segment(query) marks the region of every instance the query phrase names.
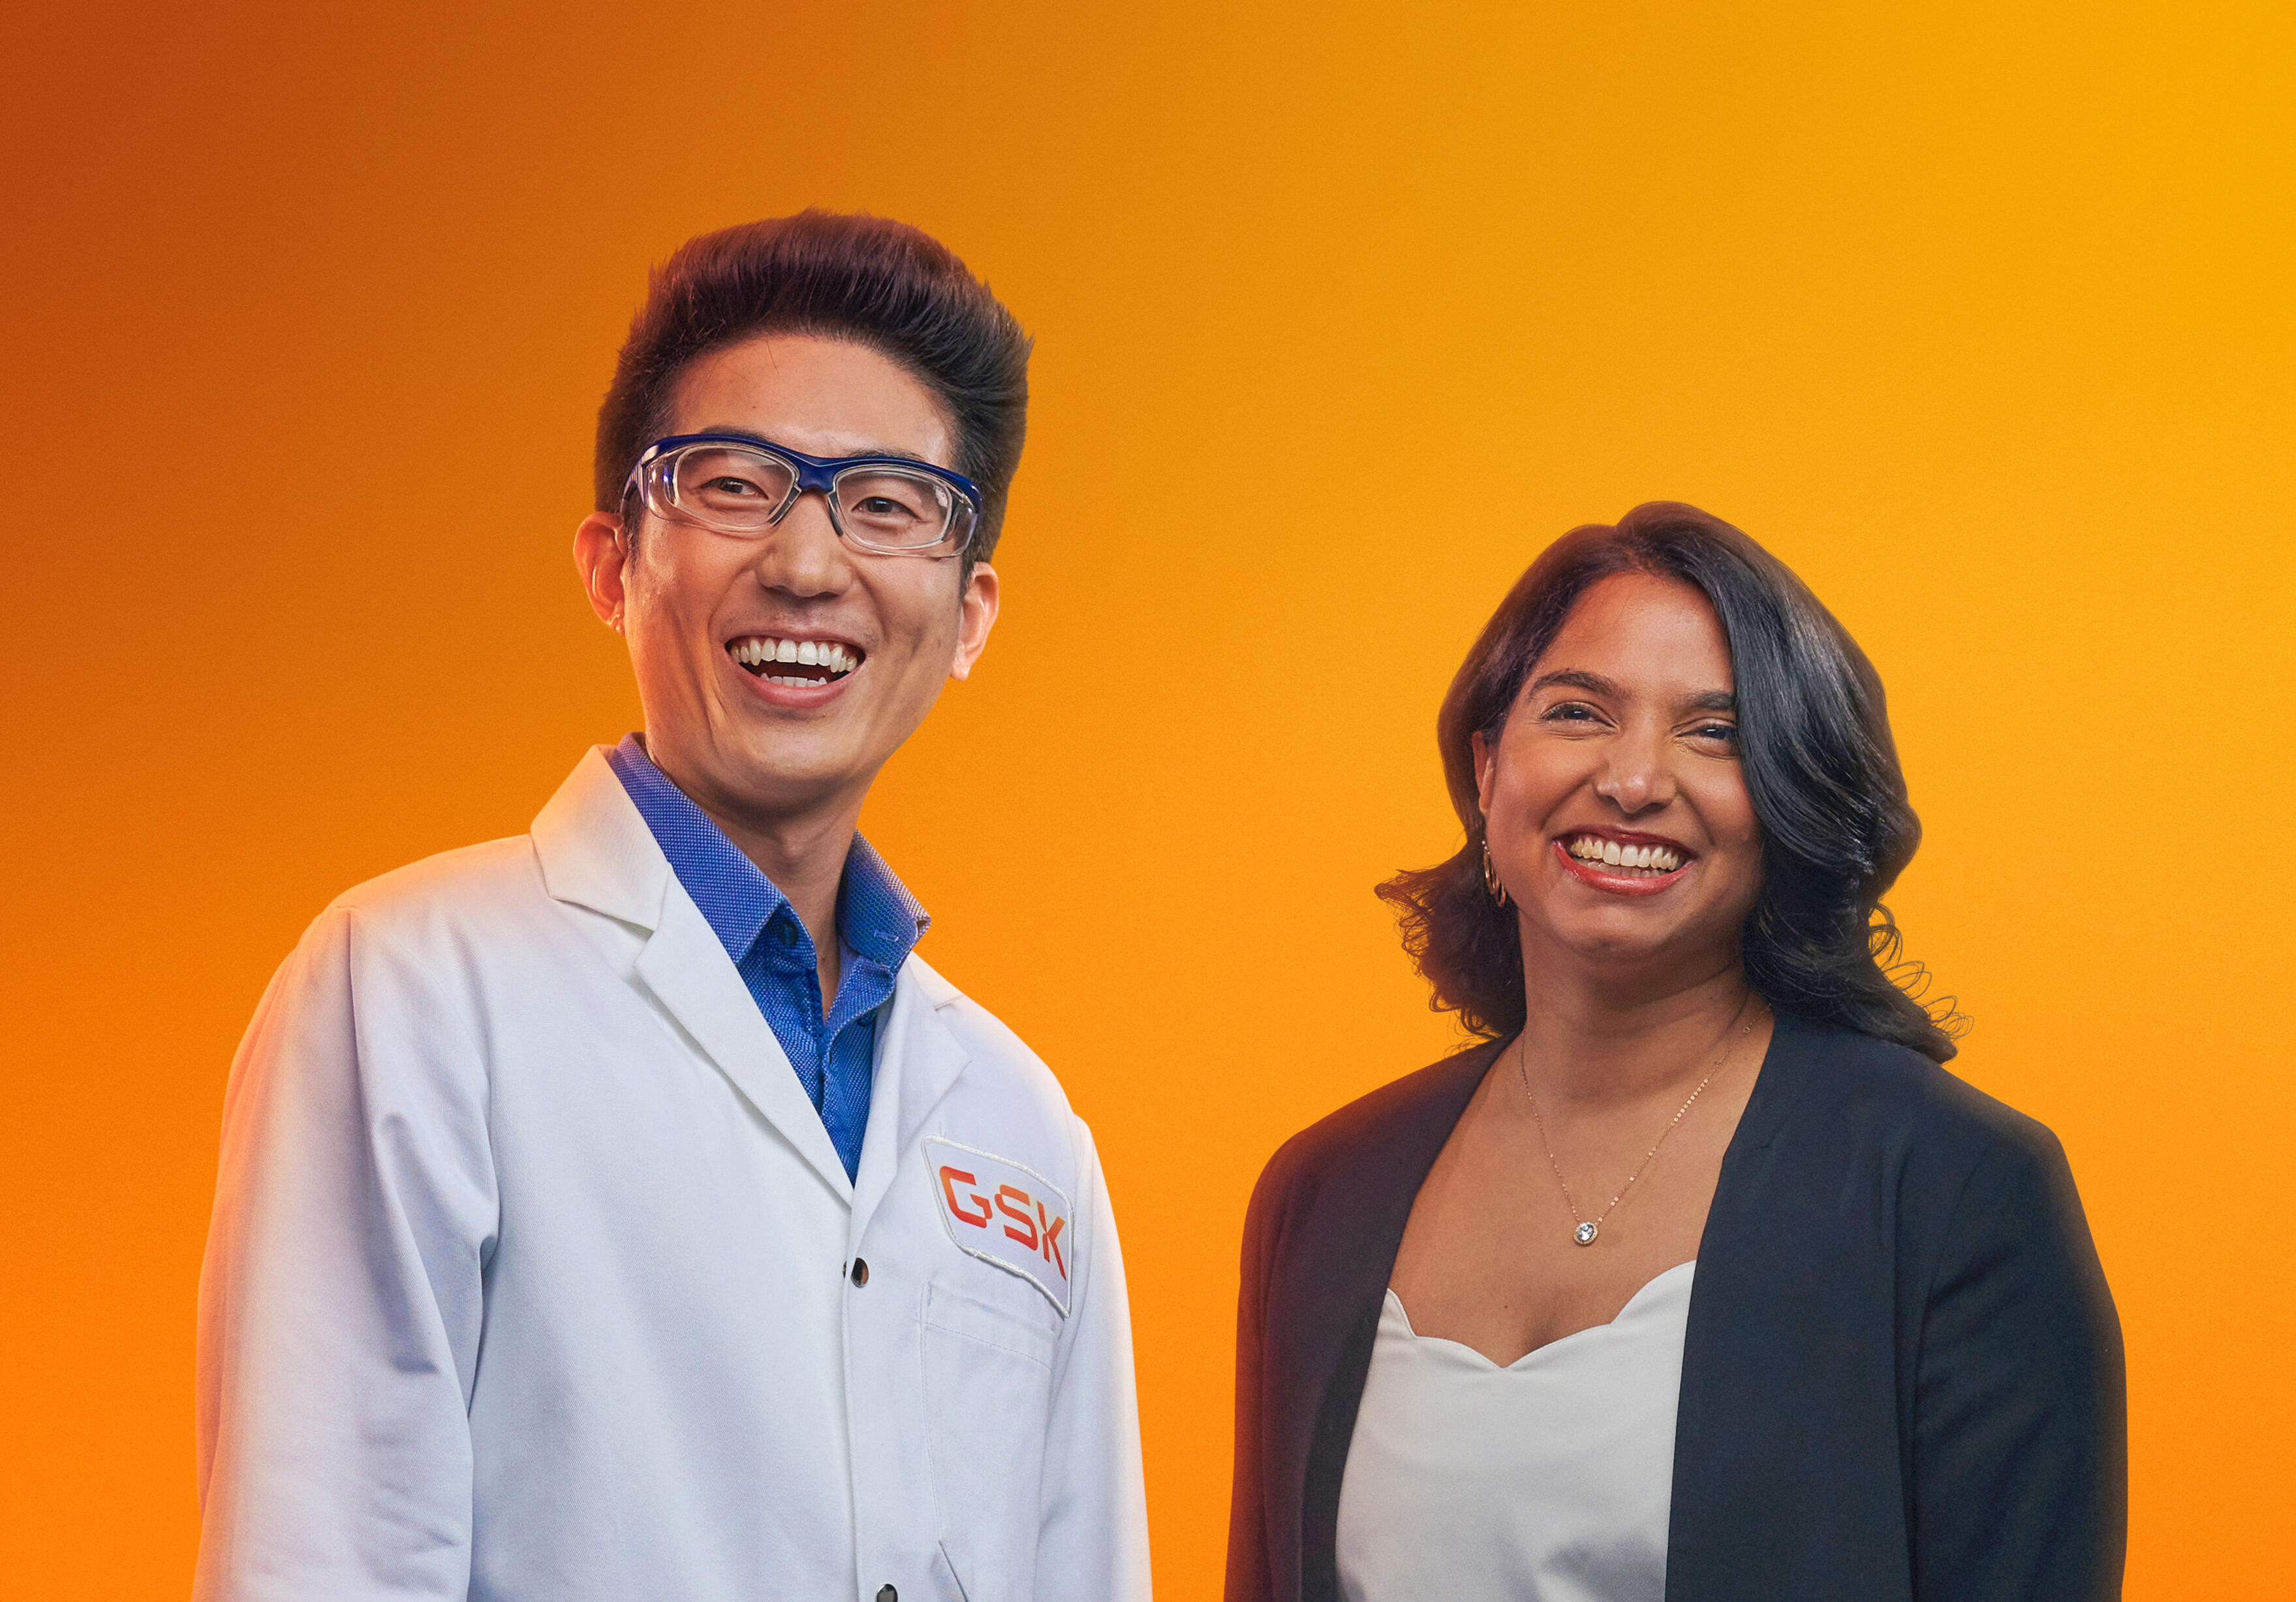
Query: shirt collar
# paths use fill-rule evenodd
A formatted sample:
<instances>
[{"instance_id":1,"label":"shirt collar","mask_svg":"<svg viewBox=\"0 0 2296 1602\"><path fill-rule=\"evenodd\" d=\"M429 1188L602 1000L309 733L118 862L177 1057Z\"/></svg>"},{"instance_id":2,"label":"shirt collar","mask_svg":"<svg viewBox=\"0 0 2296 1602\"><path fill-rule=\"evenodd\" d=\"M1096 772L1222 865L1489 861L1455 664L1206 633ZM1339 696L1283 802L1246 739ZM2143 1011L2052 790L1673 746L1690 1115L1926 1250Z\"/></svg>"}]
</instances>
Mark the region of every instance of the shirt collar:
<instances>
[{"instance_id":1,"label":"shirt collar","mask_svg":"<svg viewBox=\"0 0 2296 1602\"><path fill-rule=\"evenodd\" d=\"M741 961L769 923L788 904L786 897L652 761L634 732L605 753L608 761L694 903L735 963ZM839 936L857 954L896 970L930 926L930 916L865 839L856 834L846 860L839 900Z\"/></svg>"},{"instance_id":2,"label":"shirt collar","mask_svg":"<svg viewBox=\"0 0 2296 1602\"><path fill-rule=\"evenodd\" d=\"M931 925L931 917L865 840L857 833L847 858L840 895L839 923L841 939L857 953L896 970Z\"/></svg>"}]
</instances>

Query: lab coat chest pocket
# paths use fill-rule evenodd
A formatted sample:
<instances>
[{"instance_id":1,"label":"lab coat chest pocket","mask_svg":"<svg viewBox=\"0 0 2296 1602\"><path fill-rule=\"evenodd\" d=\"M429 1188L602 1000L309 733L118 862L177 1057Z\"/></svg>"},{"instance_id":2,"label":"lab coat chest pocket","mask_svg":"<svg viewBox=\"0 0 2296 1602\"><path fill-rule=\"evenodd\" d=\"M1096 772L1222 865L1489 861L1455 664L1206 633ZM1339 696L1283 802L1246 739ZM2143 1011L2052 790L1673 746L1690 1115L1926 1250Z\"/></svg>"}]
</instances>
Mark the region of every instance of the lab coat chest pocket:
<instances>
[{"instance_id":1,"label":"lab coat chest pocket","mask_svg":"<svg viewBox=\"0 0 2296 1602\"><path fill-rule=\"evenodd\" d=\"M1026 1602L1032 1593L1056 1335L1041 1320L930 1284L924 1288L921 1331L929 1461L942 1548L970 1602Z\"/></svg>"}]
</instances>

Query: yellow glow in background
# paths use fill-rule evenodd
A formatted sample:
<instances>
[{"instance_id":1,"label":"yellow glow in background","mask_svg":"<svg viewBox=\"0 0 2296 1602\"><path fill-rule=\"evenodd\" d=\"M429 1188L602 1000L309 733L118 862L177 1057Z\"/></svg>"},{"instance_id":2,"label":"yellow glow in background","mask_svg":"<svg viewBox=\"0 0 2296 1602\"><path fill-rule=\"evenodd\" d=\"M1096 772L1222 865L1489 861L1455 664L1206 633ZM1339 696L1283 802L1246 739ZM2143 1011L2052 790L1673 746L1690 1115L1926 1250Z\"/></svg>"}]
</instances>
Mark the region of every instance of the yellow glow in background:
<instances>
[{"instance_id":1,"label":"yellow glow in background","mask_svg":"<svg viewBox=\"0 0 2296 1602\"><path fill-rule=\"evenodd\" d=\"M1434 707L1469 638L1543 542L1650 497L1685 498L1745 526L1807 578L1880 666L1928 842L1893 900L1918 956L1976 1021L1956 1070L2058 1130L2077 1171L2128 1330L2132 1406L2132 1598L2267 1597L2293 1590L2289 1064L2292 608L2292 10L2284 4L1228 6L439 4L43 6L4 21L4 415L9 451L4 1111L0 1117L0 1544L14 1590L51 1599L178 1595L193 1556L192 1318L227 1059L268 973L329 896L396 863L523 826L583 749L636 723L625 665L581 600L566 552L586 501L591 415L648 265L693 232L816 203L912 219L980 270L1037 335L1031 436L1001 555L1007 610L985 661L887 775L864 825L937 917L927 954L1054 1064L1101 1141L1132 1269L1158 1580L1169 1598L1215 1595L1225 1533L1235 1248L1248 1186L1282 1137L1450 1046L1367 887L1456 843L1431 741Z\"/></svg>"}]
</instances>

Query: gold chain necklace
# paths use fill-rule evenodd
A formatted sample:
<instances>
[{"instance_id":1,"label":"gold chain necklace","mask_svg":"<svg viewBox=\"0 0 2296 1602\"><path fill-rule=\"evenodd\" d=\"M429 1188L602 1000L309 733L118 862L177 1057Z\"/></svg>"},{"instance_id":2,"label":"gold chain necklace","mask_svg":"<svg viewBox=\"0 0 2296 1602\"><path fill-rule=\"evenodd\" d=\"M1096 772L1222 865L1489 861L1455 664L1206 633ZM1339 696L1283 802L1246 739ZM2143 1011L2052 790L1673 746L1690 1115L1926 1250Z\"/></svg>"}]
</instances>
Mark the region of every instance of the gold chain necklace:
<instances>
[{"instance_id":1,"label":"gold chain necklace","mask_svg":"<svg viewBox=\"0 0 2296 1602\"><path fill-rule=\"evenodd\" d=\"M1575 1223L1572 1238L1578 1246L1590 1246L1597 1238L1601 1225L1619 1204L1670 1135L1759 1019L1748 1016L1734 1033L1726 1034L1724 1046L1706 1074L1682 1105L1638 1165L1599 1215L1590 1220L1582 1218L1551 1146L1527 1072L1527 1035L1523 1039L1518 1053L1518 1073L1553 1171ZM1754 1000L1751 992L1739 1011L1742 1018Z\"/></svg>"}]
</instances>

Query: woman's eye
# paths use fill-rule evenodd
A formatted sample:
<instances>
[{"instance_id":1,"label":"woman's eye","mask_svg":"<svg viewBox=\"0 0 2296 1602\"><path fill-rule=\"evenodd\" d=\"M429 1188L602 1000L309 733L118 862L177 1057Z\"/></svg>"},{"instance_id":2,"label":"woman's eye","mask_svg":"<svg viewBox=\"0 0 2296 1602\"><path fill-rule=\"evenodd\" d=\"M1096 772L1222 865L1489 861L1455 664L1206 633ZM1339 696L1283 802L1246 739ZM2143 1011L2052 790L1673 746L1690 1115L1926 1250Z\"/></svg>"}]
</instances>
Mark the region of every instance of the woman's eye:
<instances>
[{"instance_id":1,"label":"woman's eye","mask_svg":"<svg viewBox=\"0 0 2296 1602\"><path fill-rule=\"evenodd\" d=\"M1593 709L1583 703L1564 702L1547 709L1541 716L1542 721L1582 721L1592 720L1595 715Z\"/></svg>"},{"instance_id":2,"label":"woman's eye","mask_svg":"<svg viewBox=\"0 0 2296 1602\"><path fill-rule=\"evenodd\" d=\"M1735 744L1739 732L1734 725L1710 724L1700 727L1693 732L1698 738L1711 740L1720 743Z\"/></svg>"}]
</instances>

